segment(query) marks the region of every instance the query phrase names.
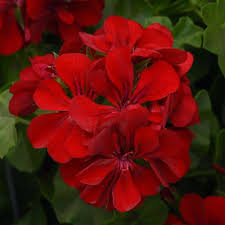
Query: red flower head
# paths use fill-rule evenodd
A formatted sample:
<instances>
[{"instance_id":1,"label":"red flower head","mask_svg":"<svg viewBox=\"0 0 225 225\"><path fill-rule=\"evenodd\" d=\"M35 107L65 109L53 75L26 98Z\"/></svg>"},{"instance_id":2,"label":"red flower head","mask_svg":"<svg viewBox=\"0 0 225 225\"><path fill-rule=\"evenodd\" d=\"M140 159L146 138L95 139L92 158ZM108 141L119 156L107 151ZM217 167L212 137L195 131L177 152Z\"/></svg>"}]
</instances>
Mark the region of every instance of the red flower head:
<instances>
[{"instance_id":1,"label":"red flower head","mask_svg":"<svg viewBox=\"0 0 225 225\"><path fill-rule=\"evenodd\" d=\"M166 225L220 225L224 225L225 223L225 198L217 196L210 196L203 199L198 195L196 194L186 194L182 199L180 205L180 211L184 222L177 217L171 214L168 218Z\"/></svg>"},{"instance_id":2,"label":"red flower head","mask_svg":"<svg viewBox=\"0 0 225 225\"><path fill-rule=\"evenodd\" d=\"M81 198L88 203L98 207L104 206L110 210L116 209L121 212L128 211L135 208L143 202L145 196L158 194L160 187L160 182L164 185L168 186L167 182L175 182L185 174L189 167L190 161L187 149L184 145L180 134L171 130L154 131L149 127L140 127L148 122L148 113L147 109L141 111L136 109L132 109L132 115L128 119L125 113L121 115L122 119L126 121L126 123L103 129L102 131L89 142L89 156L84 160L79 160L75 159L60 167L61 174L66 183L71 186L79 189ZM138 121L133 118L139 118Z\"/></svg>"},{"instance_id":3,"label":"red flower head","mask_svg":"<svg viewBox=\"0 0 225 225\"><path fill-rule=\"evenodd\" d=\"M91 35L86 33L80 33L80 37L85 44L94 50L106 53L118 47L128 47L132 53L133 60L138 57L145 58L149 58L153 61L162 60L166 61L174 67L180 76L184 75L190 68L193 62L193 58L191 54L185 51L173 48L173 37L170 31L165 27L159 24L153 24L149 26L144 30L141 25L134 21L126 19L122 17L118 16L111 16L104 21L104 26L97 31L95 35Z\"/></svg>"},{"instance_id":4,"label":"red flower head","mask_svg":"<svg viewBox=\"0 0 225 225\"><path fill-rule=\"evenodd\" d=\"M55 65L55 59L54 55L50 54L43 56L37 56L32 59L30 59L32 65L24 69L20 74L20 81L19 81L15 83L11 86L10 91L13 95L13 96L9 104L9 109L10 113L16 116L25 116L30 114L34 112L37 108L37 106L34 101L33 96L33 95L41 80L54 79L57 75L56 76Z\"/></svg>"},{"instance_id":5,"label":"red flower head","mask_svg":"<svg viewBox=\"0 0 225 225\"><path fill-rule=\"evenodd\" d=\"M161 60L156 62L151 66L145 69L139 74L134 74L134 66L131 60L131 55L129 49L125 47L121 47L109 52L105 59L101 59L92 64L88 74L90 84L97 94L103 96L115 106L111 106L99 105L84 97L77 97L72 106L72 117L74 118L81 128L89 132L95 132L100 123L112 123L116 120L120 120L120 113L126 113L129 118L130 108L136 108L140 110L144 108L141 104L151 101L161 99L176 91L179 86L179 78L175 70L166 62Z\"/></svg>"},{"instance_id":6,"label":"red flower head","mask_svg":"<svg viewBox=\"0 0 225 225\"><path fill-rule=\"evenodd\" d=\"M46 29L55 32L60 33L62 39L66 41L65 45L73 46L71 45L75 43L78 50L82 45L81 40L80 42L78 32L81 31L81 27L91 26L97 24L101 18L102 14L102 10L104 6L104 0L40 0L36 1L30 0L26 0L26 10L25 21L26 39L30 40L32 43L36 43L40 41L42 33Z\"/></svg>"},{"instance_id":7,"label":"red flower head","mask_svg":"<svg viewBox=\"0 0 225 225\"><path fill-rule=\"evenodd\" d=\"M16 0L0 0L0 54L7 55L14 53L18 50L23 46L23 37L22 30L19 24L17 23L14 11L15 7L20 6L20 1Z\"/></svg>"},{"instance_id":8,"label":"red flower head","mask_svg":"<svg viewBox=\"0 0 225 225\"><path fill-rule=\"evenodd\" d=\"M53 113L45 114L39 116L33 119L30 124L28 130L28 136L32 144L36 148L47 148L50 155L53 159L59 162L64 163L68 161L73 157L77 157L79 158L83 157L87 154L85 145L90 135L86 132L82 131L76 123L71 117L71 104L74 100L67 96L58 82L54 80L44 80L35 91L34 96L35 103L43 110L53 111ZM95 97L93 92L88 85L86 78L86 74L88 67L91 62L89 58L85 55L77 53L72 54L64 54L57 59L56 66L56 71L59 77L69 88L73 96L77 96L84 95L92 99Z\"/></svg>"}]
</instances>

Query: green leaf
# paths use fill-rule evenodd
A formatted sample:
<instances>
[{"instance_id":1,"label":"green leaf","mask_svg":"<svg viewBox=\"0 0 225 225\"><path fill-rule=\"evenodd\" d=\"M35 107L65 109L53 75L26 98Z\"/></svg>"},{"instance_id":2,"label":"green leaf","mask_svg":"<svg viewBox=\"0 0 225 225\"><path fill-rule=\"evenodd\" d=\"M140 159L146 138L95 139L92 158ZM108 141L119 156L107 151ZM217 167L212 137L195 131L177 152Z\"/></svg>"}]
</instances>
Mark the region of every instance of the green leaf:
<instances>
[{"instance_id":1,"label":"green leaf","mask_svg":"<svg viewBox=\"0 0 225 225\"><path fill-rule=\"evenodd\" d=\"M98 225L102 223L107 219L111 217L111 213L101 208L97 208L93 206L91 206L81 200L79 196L77 191L73 188L66 185L61 178L59 173L56 174L54 181L54 193L52 201L52 205L55 211L57 218L58 219L60 223L70 223L75 225L79 224L86 225Z\"/></svg>"},{"instance_id":2,"label":"green leaf","mask_svg":"<svg viewBox=\"0 0 225 225\"><path fill-rule=\"evenodd\" d=\"M145 21L145 19L153 15L149 6L145 1L141 0L122 0L124 1L118 0L107 0L106 2L106 6L104 12L104 18L106 18L109 16L113 15L117 15L122 16L129 19L132 19L142 24L143 25Z\"/></svg>"},{"instance_id":3,"label":"green leaf","mask_svg":"<svg viewBox=\"0 0 225 225\"><path fill-rule=\"evenodd\" d=\"M16 120L15 117L11 116L8 110L8 104L11 97L11 95L9 92L9 90L6 90L0 94L0 158L1 158L5 157L10 149L15 146L17 138L15 124L16 124Z\"/></svg>"},{"instance_id":4,"label":"green leaf","mask_svg":"<svg viewBox=\"0 0 225 225\"><path fill-rule=\"evenodd\" d=\"M154 16L156 17L151 17L147 19L146 20L144 26L145 27L146 27L154 23L159 23L164 26L168 28L169 30L173 30L172 29L173 26L171 21L168 17L162 16Z\"/></svg>"},{"instance_id":5,"label":"green leaf","mask_svg":"<svg viewBox=\"0 0 225 225\"><path fill-rule=\"evenodd\" d=\"M135 210L121 214L122 213L117 213L111 220L104 223L101 225L125 225L129 224L134 225L141 225L139 224L148 225L164 225L168 215L168 208L160 198L159 196L155 196L153 197L147 198L142 206Z\"/></svg>"},{"instance_id":6,"label":"green leaf","mask_svg":"<svg viewBox=\"0 0 225 225\"><path fill-rule=\"evenodd\" d=\"M33 148L27 137L26 130L27 130L27 126L20 124L18 124L17 128L17 132L18 140L15 147L11 150L7 156L7 158L10 164L14 167L21 171L26 172L33 172L39 169L44 159L46 150L38 150Z\"/></svg>"},{"instance_id":7,"label":"green leaf","mask_svg":"<svg viewBox=\"0 0 225 225\"><path fill-rule=\"evenodd\" d=\"M224 75L225 75L225 55L224 57L225 48L225 0L218 0L217 2L208 4L202 8L202 13L204 21L208 26L204 32L203 39L203 44L204 48L215 54L219 55L219 65Z\"/></svg>"},{"instance_id":8,"label":"green leaf","mask_svg":"<svg viewBox=\"0 0 225 225\"><path fill-rule=\"evenodd\" d=\"M196 98L195 96L199 109L199 113L201 121L200 123L193 126L191 128L194 133L196 137L193 139L191 151L197 154L204 154L204 155L208 153L210 144L210 139L213 134L216 133L219 128L218 122L212 111L211 101L209 97L208 93L206 90L202 90L197 93Z\"/></svg>"},{"instance_id":9,"label":"green leaf","mask_svg":"<svg viewBox=\"0 0 225 225\"><path fill-rule=\"evenodd\" d=\"M201 47L202 41L202 37L203 29L200 27L194 24L192 20L188 17L181 17L177 23L174 27L172 33L174 37L174 47L177 48L184 48L185 45L189 45L197 48Z\"/></svg>"},{"instance_id":10,"label":"green leaf","mask_svg":"<svg viewBox=\"0 0 225 225\"><path fill-rule=\"evenodd\" d=\"M225 51L224 53L218 56L218 63L223 74L225 75Z\"/></svg>"},{"instance_id":11,"label":"green leaf","mask_svg":"<svg viewBox=\"0 0 225 225\"><path fill-rule=\"evenodd\" d=\"M219 131L217 135L216 142L216 149L214 157L214 162L216 165L225 167L225 129L223 129Z\"/></svg>"},{"instance_id":12,"label":"green leaf","mask_svg":"<svg viewBox=\"0 0 225 225\"><path fill-rule=\"evenodd\" d=\"M32 225L30 224L39 225L47 225L47 220L43 208L42 210L42 206L40 204L36 204L29 210L27 214L20 219L15 225Z\"/></svg>"}]
</instances>

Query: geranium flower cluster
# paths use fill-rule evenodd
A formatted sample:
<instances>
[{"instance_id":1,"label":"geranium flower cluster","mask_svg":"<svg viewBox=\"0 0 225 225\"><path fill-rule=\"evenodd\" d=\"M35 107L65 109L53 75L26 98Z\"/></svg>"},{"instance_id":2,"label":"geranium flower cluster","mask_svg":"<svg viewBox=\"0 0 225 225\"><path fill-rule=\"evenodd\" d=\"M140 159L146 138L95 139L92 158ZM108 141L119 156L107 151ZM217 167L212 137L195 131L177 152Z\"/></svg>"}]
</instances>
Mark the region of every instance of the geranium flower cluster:
<instances>
[{"instance_id":1,"label":"geranium flower cluster","mask_svg":"<svg viewBox=\"0 0 225 225\"><path fill-rule=\"evenodd\" d=\"M22 71L20 80L11 87L11 91L14 95L10 103L10 110L13 114L23 116L33 112L38 108L49 112L38 116L31 121L28 130L28 137L34 148L47 148L49 155L60 164L61 176L67 184L79 190L80 196L84 201L97 207L104 207L109 210L116 209L121 212L128 211L141 205L146 197L159 193L161 186L168 187L182 178L190 167L189 150L193 134L187 127L199 122L198 109L191 92L187 75L193 61L192 55L185 51L173 48L173 38L169 30L159 24L152 24L145 29L136 22L117 16L111 16L105 21L104 26L93 35L80 33L83 43L91 49L91 59L84 54L76 53L63 54L56 59L51 55L31 59L32 66Z\"/></svg>"},{"instance_id":2,"label":"geranium flower cluster","mask_svg":"<svg viewBox=\"0 0 225 225\"><path fill-rule=\"evenodd\" d=\"M84 27L96 25L102 17L102 11L104 7L104 0L31 0L0 0L0 54L8 55L13 53L29 43L36 43L40 42L42 34L45 30L47 30L59 35L64 42L62 49L62 51L66 50L69 47L77 51L82 47L82 42L81 42L78 34L82 29ZM23 20L21 24L17 21L15 11L15 9L19 9L16 13L20 13Z\"/></svg>"},{"instance_id":3,"label":"geranium flower cluster","mask_svg":"<svg viewBox=\"0 0 225 225\"><path fill-rule=\"evenodd\" d=\"M219 225L224 225L225 223L225 199L224 197L216 196L209 196L204 199L199 196L200 195L194 194L185 194L181 200L180 205L180 211L182 218L180 218L172 214L169 215L167 221L165 225Z\"/></svg>"}]
</instances>

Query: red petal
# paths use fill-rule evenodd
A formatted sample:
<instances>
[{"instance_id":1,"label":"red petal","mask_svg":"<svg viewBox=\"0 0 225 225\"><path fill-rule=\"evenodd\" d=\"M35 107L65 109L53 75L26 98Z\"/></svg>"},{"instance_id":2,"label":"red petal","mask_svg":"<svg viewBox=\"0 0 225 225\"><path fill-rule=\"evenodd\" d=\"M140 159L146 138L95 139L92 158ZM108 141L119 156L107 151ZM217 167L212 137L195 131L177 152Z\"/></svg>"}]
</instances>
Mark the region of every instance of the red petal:
<instances>
[{"instance_id":1,"label":"red petal","mask_svg":"<svg viewBox=\"0 0 225 225\"><path fill-rule=\"evenodd\" d=\"M114 105L118 107L122 106L121 105L121 100L118 92L108 78L106 73L105 66L105 62L104 58L96 61L90 66L88 73L88 79L92 88L97 94L106 98Z\"/></svg>"},{"instance_id":2,"label":"red petal","mask_svg":"<svg viewBox=\"0 0 225 225\"><path fill-rule=\"evenodd\" d=\"M37 86L39 82L35 81L17 81L19 82L15 82L10 88L10 93L15 94L21 92L34 92L37 87Z\"/></svg>"},{"instance_id":3,"label":"red petal","mask_svg":"<svg viewBox=\"0 0 225 225\"><path fill-rule=\"evenodd\" d=\"M140 39L142 35L144 30L141 25L134 21L130 20L128 20L129 37L129 47L132 48L135 46L136 42Z\"/></svg>"},{"instance_id":4,"label":"red petal","mask_svg":"<svg viewBox=\"0 0 225 225\"><path fill-rule=\"evenodd\" d=\"M180 82L180 80L176 72L171 65L164 61L157 61L157 62L152 65L152 66L147 68L142 72L136 88L133 94L133 101L136 102L143 103L147 101L151 101L161 99L174 92L178 89Z\"/></svg>"},{"instance_id":5,"label":"red petal","mask_svg":"<svg viewBox=\"0 0 225 225\"><path fill-rule=\"evenodd\" d=\"M128 211L134 208L141 200L141 196L134 182L129 170L122 170L118 180L117 181L114 187L113 192L113 202L114 206L119 212L123 212Z\"/></svg>"},{"instance_id":6,"label":"red petal","mask_svg":"<svg viewBox=\"0 0 225 225\"><path fill-rule=\"evenodd\" d=\"M158 194L160 190L160 185L161 185L159 181L156 177L154 173L148 168L142 166L136 165L134 169L134 171L132 171L134 182L140 192L143 196L154 195Z\"/></svg>"},{"instance_id":7,"label":"red petal","mask_svg":"<svg viewBox=\"0 0 225 225\"><path fill-rule=\"evenodd\" d=\"M157 132L153 130L149 127L143 127L139 129L138 129L135 135L135 150L138 154L134 157L144 157L144 155L150 153L155 150L159 145L159 141L158 132Z\"/></svg>"},{"instance_id":8,"label":"red petal","mask_svg":"<svg viewBox=\"0 0 225 225\"><path fill-rule=\"evenodd\" d=\"M94 155L112 155L112 154L117 148L116 149L118 138L118 134L115 132L110 128L105 128L91 139L88 146L88 150L89 154Z\"/></svg>"},{"instance_id":9,"label":"red petal","mask_svg":"<svg viewBox=\"0 0 225 225\"><path fill-rule=\"evenodd\" d=\"M82 158L88 155L87 143L90 137L89 137L88 133L87 133L79 128L77 125L74 125L74 126L70 134L69 134L65 144L65 147L70 155L74 158Z\"/></svg>"},{"instance_id":10,"label":"red petal","mask_svg":"<svg viewBox=\"0 0 225 225\"><path fill-rule=\"evenodd\" d=\"M70 118L66 118L57 129L53 135L52 135L47 147L49 155L56 161L60 163L65 163L72 159L71 155L68 153L66 148L65 147L65 143L67 139L71 133L75 123L71 122Z\"/></svg>"},{"instance_id":11,"label":"red petal","mask_svg":"<svg viewBox=\"0 0 225 225\"><path fill-rule=\"evenodd\" d=\"M33 99L33 92L29 92L23 91L24 92L19 92L14 95L11 99L9 105L9 109L10 113L16 116L25 116L29 115L34 112L37 108L37 107Z\"/></svg>"},{"instance_id":12,"label":"red petal","mask_svg":"<svg viewBox=\"0 0 225 225\"><path fill-rule=\"evenodd\" d=\"M70 104L70 100L65 94L62 88L59 83L54 80L43 80L39 85L34 94L34 99L36 103L41 109L53 111L68 111L68 108Z\"/></svg>"},{"instance_id":13,"label":"red petal","mask_svg":"<svg viewBox=\"0 0 225 225\"><path fill-rule=\"evenodd\" d=\"M62 22L59 21L58 26L58 27L61 37L64 41L72 41L78 39L79 39L79 32L81 31L80 26L79 28L77 24L66 24Z\"/></svg>"},{"instance_id":14,"label":"red petal","mask_svg":"<svg viewBox=\"0 0 225 225\"><path fill-rule=\"evenodd\" d=\"M48 5L50 4L51 0L40 0L36 1L30 0L26 0L26 11L29 17L35 20L36 19L38 19L45 14L47 10L45 9L48 9Z\"/></svg>"},{"instance_id":15,"label":"red petal","mask_svg":"<svg viewBox=\"0 0 225 225\"><path fill-rule=\"evenodd\" d=\"M122 17L118 16L110 16L105 20L104 25L105 37L109 43L110 42L112 44L112 48L125 46L128 47L129 43L129 35L128 24L128 20Z\"/></svg>"},{"instance_id":16,"label":"red petal","mask_svg":"<svg viewBox=\"0 0 225 225\"><path fill-rule=\"evenodd\" d=\"M14 13L14 9L12 9L4 14L3 17L4 18L2 22L3 22L2 26L0 28L0 54L7 55L14 53L21 48L22 48L23 44L23 38L22 34L21 29L17 23Z\"/></svg>"},{"instance_id":17,"label":"red petal","mask_svg":"<svg viewBox=\"0 0 225 225\"><path fill-rule=\"evenodd\" d=\"M86 78L86 74L91 61L86 55L78 53L72 53L70 54L64 54L58 57L56 64L57 73L58 73L61 78L69 87L75 96L77 94L81 94L85 92Z\"/></svg>"},{"instance_id":18,"label":"red petal","mask_svg":"<svg viewBox=\"0 0 225 225\"><path fill-rule=\"evenodd\" d=\"M76 53L80 52L82 47L83 47L83 44L78 36L78 38L75 37L74 40L70 41L64 41L62 46L60 50L60 55L67 53Z\"/></svg>"},{"instance_id":19,"label":"red petal","mask_svg":"<svg viewBox=\"0 0 225 225\"><path fill-rule=\"evenodd\" d=\"M79 25L84 26L92 26L97 24L101 18L102 16L102 5L98 3L100 2L97 0L88 0L90 1L80 2L77 4L76 5L72 11L75 18L75 20Z\"/></svg>"},{"instance_id":20,"label":"red petal","mask_svg":"<svg viewBox=\"0 0 225 225\"><path fill-rule=\"evenodd\" d=\"M79 33L79 34L84 44L93 49L97 51L105 53L109 51L111 47L109 43L105 40L105 36L103 35L93 35L82 32Z\"/></svg>"},{"instance_id":21,"label":"red petal","mask_svg":"<svg viewBox=\"0 0 225 225\"><path fill-rule=\"evenodd\" d=\"M197 112L198 115L198 107L195 100L192 96L184 96L179 104L175 107L173 111L170 115L170 120L173 124L174 126L179 127L183 127L188 126L192 122L194 117Z\"/></svg>"},{"instance_id":22,"label":"red petal","mask_svg":"<svg viewBox=\"0 0 225 225\"><path fill-rule=\"evenodd\" d=\"M133 65L131 61L131 57L130 50L127 48L123 47L110 51L106 57L106 67L109 79L110 79L115 86L119 90L121 95L124 100L128 99L131 93L133 85L134 74L133 73Z\"/></svg>"},{"instance_id":23,"label":"red petal","mask_svg":"<svg viewBox=\"0 0 225 225\"><path fill-rule=\"evenodd\" d=\"M180 203L180 211L182 216L184 220L187 224L196 225L203 224L207 224L205 216L204 201L199 195L195 194L185 194Z\"/></svg>"},{"instance_id":24,"label":"red petal","mask_svg":"<svg viewBox=\"0 0 225 225\"><path fill-rule=\"evenodd\" d=\"M39 81L40 79L40 78L35 72L32 68L32 66L30 66L26 68L21 71L20 76L20 80L27 81Z\"/></svg>"},{"instance_id":25,"label":"red petal","mask_svg":"<svg viewBox=\"0 0 225 225\"><path fill-rule=\"evenodd\" d=\"M207 223L211 225L211 224L214 225L220 224L223 225L225 224L225 213L224 215L225 209L225 199L224 197L216 196L209 196L204 200L205 206L206 211L205 214L207 218Z\"/></svg>"},{"instance_id":26,"label":"red petal","mask_svg":"<svg viewBox=\"0 0 225 225\"><path fill-rule=\"evenodd\" d=\"M82 185L77 177L77 173L83 168L84 164L83 160L75 159L74 159L69 162L65 164L61 164L60 167L60 173L64 181L70 186L75 187L73 188L78 188Z\"/></svg>"},{"instance_id":27,"label":"red petal","mask_svg":"<svg viewBox=\"0 0 225 225\"><path fill-rule=\"evenodd\" d=\"M193 55L188 52L182 50L171 48L167 48L163 49L158 49L158 53L159 51L162 55L163 59L169 63L169 64L173 65L180 76L181 76L187 73L191 67L193 63Z\"/></svg>"},{"instance_id":28,"label":"red petal","mask_svg":"<svg viewBox=\"0 0 225 225\"><path fill-rule=\"evenodd\" d=\"M78 125L83 129L90 133L94 132L95 131L100 120L105 116L111 113L116 110L113 107L109 106L99 105L92 101L88 98L84 96L75 96L73 100L71 108L71 115Z\"/></svg>"},{"instance_id":29,"label":"red petal","mask_svg":"<svg viewBox=\"0 0 225 225\"><path fill-rule=\"evenodd\" d=\"M142 48L157 49L161 48L165 48L169 47L169 48L173 46L173 37L170 31L165 27L157 23L153 24L152 24L145 29L143 33L143 35L137 47Z\"/></svg>"},{"instance_id":30,"label":"red petal","mask_svg":"<svg viewBox=\"0 0 225 225\"><path fill-rule=\"evenodd\" d=\"M27 133L28 137L34 148L42 148L47 147L48 144L51 138L62 124L69 114L62 112L61 113L45 114L34 118L31 122L28 128Z\"/></svg>"},{"instance_id":31,"label":"red petal","mask_svg":"<svg viewBox=\"0 0 225 225\"><path fill-rule=\"evenodd\" d=\"M67 24L73 24L75 19L73 15L70 11L68 11L66 7L59 7L57 11L57 13L58 17L62 20L61 21Z\"/></svg>"},{"instance_id":32,"label":"red petal","mask_svg":"<svg viewBox=\"0 0 225 225\"><path fill-rule=\"evenodd\" d=\"M92 185L97 185L101 182L102 182L105 177L111 172L117 163L116 159L106 159L102 158L98 160L96 160L87 167L81 171L78 175L81 183Z\"/></svg>"}]
</instances>

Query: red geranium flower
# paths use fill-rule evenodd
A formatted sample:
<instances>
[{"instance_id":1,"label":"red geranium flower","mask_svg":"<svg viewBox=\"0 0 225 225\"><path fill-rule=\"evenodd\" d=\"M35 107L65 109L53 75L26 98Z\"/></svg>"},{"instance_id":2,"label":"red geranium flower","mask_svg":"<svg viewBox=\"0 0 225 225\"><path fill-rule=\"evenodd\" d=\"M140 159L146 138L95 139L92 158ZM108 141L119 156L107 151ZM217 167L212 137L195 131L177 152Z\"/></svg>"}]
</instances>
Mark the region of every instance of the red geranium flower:
<instances>
[{"instance_id":1,"label":"red geranium flower","mask_svg":"<svg viewBox=\"0 0 225 225\"><path fill-rule=\"evenodd\" d=\"M31 41L32 43L36 43L40 41L42 33L46 29L55 32L60 33L62 40L66 41L65 45L69 45L76 44L76 48L79 49L82 45L81 40L80 42L78 32L81 31L81 27L91 26L97 24L101 18L102 14L102 10L104 6L104 0L69 0L71 1L63 0L40 0L36 1L30 0L26 0L25 31L26 29L26 39Z\"/></svg>"},{"instance_id":2,"label":"red geranium flower","mask_svg":"<svg viewBox=\"0 0 225 225\"><path fill-rule=\"evenodd\" d=\"M225 223L225 198L217 196L209 196L204 199L202 199L199 195L195 194L186 194L182 199L180 205L180 210L183 221L177 217L173 215L170 215L167 220L166 225L220 225L224 225Z\"/></svg>"},{"instance_id":3,"label":"red geranium flower","mask_svg":"<svg viewBox=\"0 0 225 225\"><path fill-rule=\"evenodd\" d=\"M187 148L184 144L182 135L178 132L170 130L155 131L148 127L140 127L148 122L148 112L145 108L141 111L135 108L131 108L130 119L124 113L120 116L127 122L124 124L119 124L104 129L89 142L89 157L84 160L74 160L60 167L61 174L66 183L71 186L79 189L81 198L88 203L98 207L104 206L110 210L115 208L121 212L127 211L133 209L142 203L145 197L149 195L154 195L158 193L160 189L160 182L164 185L168 186L168 182L175 182L183 176L187 171L190 165L190 161Z\"/></svg>"},{"instance_id":4,"label":"red geranium flower","mask_svg":"<svg viewBox=\"0 0 225 225\"><path fill-rule=\"evenodd\" d=\"M87 152L86 150L87 140L90 135L86 132L82 131L76 123L71 117L71 104L74 100L67 96L58 82L54 80L44 80L35 91L34 96L35 103L43 110L53 111L53 113L45 114L39 116L33 119L30 124L28 130L28 137L35 148L48 148L48 152L53 159L62 163L69 161L73 157L78 157L78 158L86 156ZM91 62L89 58L85 55L77 53L72 54L64 54L57 59L56 66L56 70L59 77L69 88L73 95L76 96L85 95L91 99L95 98L94 92L89 88L86 78L86 74L88 67Z\"/></svg>"},{"instance_id":5,"label":"red geranium flower","mask_svg":"<svg viewBox=\"0 0 225 225\"><path fill-rule=\"evenodd\" d=\"M10 113L16 116L26 116L34 112L37 108L37 106L34 101L33 96L33 95L41 80L53 79L57 76L55 70L55 59L54 55L50 54L43 56L37 56L32 59L30 59L32 65L24 69L20 74L20 81L19 81L15 83L11 86L10 91L13 95L13 96L9 104L9 109Z\"/></svg>"},{"instance_id":6,"label":"red geranium flower","mask_svg":"<svg viewBox=\"0 0 225 225\"><path fill-rule=\"evenodd\" d=\"M98 124L101 123L113 123L113 121L120 119L120 113L125 112L129 114L129 106L135 107L140 109L144 107L140 105L146 102L161 99L176 91L179 86L179 78L173 67L163 60L158 61L135 76L134 71L134 66L131 60L131 55L129 49L125 47L121 47L109 52L106 57L95 62L91 67L88 74L88 78L91 86L97 94L103 96L115 106L99 105L87 98L78 96L72 106L72 116L82 129L86 130L88 132L95 132ZM138 78L138 82L134 81Z\"/></svg>"},{"instance_id":7,"label":"red geranium flower","mask_svg":"<svg viewBox=\"0 0 225 225\"><path fill-rule=\"evenodd\" d=\"M191 54L185 51L173 48L173 37L170 31L165 27L157 23L151 25L144 29L143 29L141 25L134 21L126 19L122 17L118 16L111 16L104 21L104 26L97 31L95 35L91 35L86 33L80 33L80 37L85 44L94 50L106 53L118 47L129 47L133 58L141 57L148 58L154 61L158 60L162 60L166 61L174 67L180 76L184 75L191 67L193 62L193 58Z\"/></svg>"},{"instance_id":8,"label":"red geranium flower","mask_svg":"<svg viewBox=\"0 0 225 225\"><path fill-rule=\"evenodd\" d=\"M20 1L16 0L0 0L0 54L7 55L14 53L18 50L23 46L23 38L22 29L18 23L17 23L14 11L14 9L18 6L16 5L20 6Z\"/></svg>"}]
</instances>

